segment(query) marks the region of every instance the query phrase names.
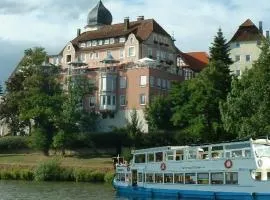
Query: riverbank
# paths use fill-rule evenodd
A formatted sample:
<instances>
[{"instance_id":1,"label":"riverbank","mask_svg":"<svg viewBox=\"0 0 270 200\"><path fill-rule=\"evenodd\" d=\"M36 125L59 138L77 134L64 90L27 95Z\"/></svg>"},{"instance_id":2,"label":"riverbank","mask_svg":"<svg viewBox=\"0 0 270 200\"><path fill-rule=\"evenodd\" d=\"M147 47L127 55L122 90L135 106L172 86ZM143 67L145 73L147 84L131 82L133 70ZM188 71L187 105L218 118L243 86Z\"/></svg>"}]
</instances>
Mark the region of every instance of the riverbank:
<instances>
[{"instance_id":1,"label":"riverbank","mask_svg":"<svg viewBox=\"0 0 270 200\"><path fill-rule=\"evenodd\" d=\"M46 157L41 154L35 153L33 154L0 154L0 180L12 180L45 181L64 181L87 182L104 182L111 183L114 173L114 171L111 158L88 158L72 157L52 156Z\"/></svg>"}]
</instances>

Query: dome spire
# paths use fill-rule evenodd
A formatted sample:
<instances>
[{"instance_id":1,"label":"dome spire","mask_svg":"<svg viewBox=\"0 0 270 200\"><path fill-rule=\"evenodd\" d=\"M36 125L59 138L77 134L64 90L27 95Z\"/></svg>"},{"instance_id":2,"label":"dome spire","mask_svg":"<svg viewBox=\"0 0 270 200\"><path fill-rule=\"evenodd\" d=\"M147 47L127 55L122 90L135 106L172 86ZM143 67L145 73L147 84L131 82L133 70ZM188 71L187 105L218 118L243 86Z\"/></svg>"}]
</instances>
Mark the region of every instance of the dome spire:
<instances>
[{"instance_id":1,"label":"dome spire","mask_svg":"<svg viewBox=\"0 0 270 200\"><path fill-rule=\"evenodd\" d=\"M112 16L110 12L103 4L101 0L99 0L97 4L89 13L87 19L87 23L86 28L90 29L95 30L102 26L107 25L111 25L112 21Z\"/></svg>"}]
</instances>

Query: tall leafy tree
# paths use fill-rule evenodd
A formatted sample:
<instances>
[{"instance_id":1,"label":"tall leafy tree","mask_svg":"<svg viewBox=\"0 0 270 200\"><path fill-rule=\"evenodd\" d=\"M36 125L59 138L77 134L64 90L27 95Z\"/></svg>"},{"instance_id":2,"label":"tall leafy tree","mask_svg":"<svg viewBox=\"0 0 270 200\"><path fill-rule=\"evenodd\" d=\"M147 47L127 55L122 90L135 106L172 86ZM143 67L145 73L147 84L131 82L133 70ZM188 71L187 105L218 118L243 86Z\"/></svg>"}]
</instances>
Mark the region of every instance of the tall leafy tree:
<instances>
[{"instance_id":1,"label":"tall leafy tree","mask_svg":"<svg viewBox=\"0 0 270 200\"><path fill-rule=\"evenodd\" d=\"M231 83L231 77L229 69L229 65L231 62L228 52L229 50L221 30L219 30L212 46L210 49L210 54L211 60L208 66L198 76L191 80L184 83L175 84L170 94L173 105L172 123L180 130L176 137L179 140L184 140L196 142L211 142L219 140L227 139L227 136L224 132L219 108L219 104L224 101L230 89Z\"/></svg>"},{"instance_id":2,"label":"tall leafy tree","mask_svg":"<svg viewBox=\"0 0 270 200\"><path fill-rule=\"evenodd\" d=\"M233 80L232 89L227 98L227 100L221 107L222 119L225 128L228 132L232 133L234 137L239 138L253 137L260 136L265 136L269 134L270 130L269 118L270 116L270 85L269 81L270 77L270 44L268 40L263 43L261 50L262 50L258 60L254 63L252 68L241 75L241 79L237 79Z\"/></svg>"}]
</instances>

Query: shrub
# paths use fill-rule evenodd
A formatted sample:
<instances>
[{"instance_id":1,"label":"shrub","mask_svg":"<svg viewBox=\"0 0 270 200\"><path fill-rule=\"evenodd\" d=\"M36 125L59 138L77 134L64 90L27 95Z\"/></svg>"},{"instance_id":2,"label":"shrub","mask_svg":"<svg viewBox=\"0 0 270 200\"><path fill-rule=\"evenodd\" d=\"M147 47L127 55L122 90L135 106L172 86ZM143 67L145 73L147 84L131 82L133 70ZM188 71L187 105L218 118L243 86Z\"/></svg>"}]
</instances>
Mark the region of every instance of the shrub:
<instances>
[{"instance_id":1,"label":"shrub","mask_svg":"<svg viewBox=\"0 0 270 200\"><path fill-rule=\"evenodd\" d=\"M62 170L61 165L60 167L60 162L57 160L53 159L48 161L47 161L38 165L36 168L34 172L34 177L36 181L55 181L60 180L60 174Z\"/></svg>"},{"instance_id":2,"label":"shrub","mask_svg":"<svg viewBox=\"0 0 270 200\"><path fill-rule=\"evenodd\" d=\"M34 174L32 170L30 169L24 169L20 171L20 180L26 180L30 181L34 180Z\"/></svg>"},{"instance_id":3,"label":"shrub","mask_svg":"<svg viewBox=\"0 0 270 200\"><path fill-rule=\"evenodd\" d=\"M29 138L25 136L7 136L5 137L1 137L0 140L0 148L1 152L6 152L19 150L24 149L29 149Z\"/></svg>"},{"instance_id":4,"label":"shrub","mask_svg":"<svg viewBox=\"0 0 270 200\"><path fill-rule=\"evenodd\" d=\"M104 177L104 178L105 183L107 183L111 184L113 181L115 175L114 172L107 172Z\"/></svg>"}]
</instances>

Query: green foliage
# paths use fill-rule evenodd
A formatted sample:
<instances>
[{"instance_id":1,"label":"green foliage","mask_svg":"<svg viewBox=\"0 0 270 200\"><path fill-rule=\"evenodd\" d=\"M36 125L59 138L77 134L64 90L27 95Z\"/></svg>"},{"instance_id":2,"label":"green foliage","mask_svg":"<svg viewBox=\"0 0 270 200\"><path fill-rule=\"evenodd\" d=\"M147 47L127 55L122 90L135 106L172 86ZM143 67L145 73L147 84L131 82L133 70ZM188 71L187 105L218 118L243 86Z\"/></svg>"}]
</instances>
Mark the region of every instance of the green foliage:
<instances>
[{"instance_id":1,"label":"green foliage","mask_svg":"<svg viewBox=\"0 0 270 200\"><path fill-rule=\"evenodd\" d=\"M170 120L172 116L171 106L171 102L168 97L160 96L156 96L153 101L146 107L145 112L145 118L149 126L150 131L164 130L168 130L172 129L172 124Z\"/></svg>"},{"instance_id":2,"label":"green foliage","mask_svg":"<svg viewBox=\"0 0 270 200\"><path fill-rule=\"evenodd\" d=\"M111 184L113 181L115 175L114 172L107 172L104 177L104 178L105 183Z\"/></svg>"},{"instance_id":3,"label":"green foliage","mask_svg":"<svg viewBox=\"0 0 270 200\"><path fill-rule=\"evenodd\" d=\"M50 146L51 142L51 138L48 136L51 135L47 133L46 130L45 130L41 128L37 128L35 129L34 129L32 134L31 137L30 141L30 146L35 149L38 150L42 151L45 155L48 155L48 153Z\"/></svg>"},{"instance_id":4,"label":"green foliage","mask_svg":"<svg viewBox=\"0 0 270 200\"><path fill-rule=\"evenodd\" d=\"M137 113L136 109L133 109L130 115L130 120L127 124L126 129L128 134L132 141L132 143L134 146L135 147L139 146L140 141L142 136L141 125L141 123L138 117L138 113Z\"/></svg>"},{"instance_id":5,"label":"green foliage","mask_svg":"<svg viewBox=\"0 0 270 200\"><path fill-rule=\"evenodd\" d=\"M220 27L217 33L217 36L215 36L214 41L212 44L212 46L210 48L210 57L211 61L213 60L217 61L221 61L222 62L226 65L230 65L234 63L233 62L229 56L230 52L229 54L230 50L229 43L227 43L225 37L224 39L223 33Z\"/></svg>"},{"instance_id":6,"label":"green foliage","mask_svg":"<svg viewBox=\"0 0 270 200\"><path fill-rule=\"evenodd\" d=\"M264 136L268 135L270 131L269 121L270 113L270 94L269 90L270 86L269 79L270 81L270 43L267 39L263 44L261 48L261 53L258 60L254 63L252 68L244 73L240 79L235 79L232 84L232 89L227 98L227 101L221 105L222 120L225 128L228 132L232 133L234 137L239 138L253 137Z\"/></svg>"},{"instance_id":7,"label":"green foliage","mask_svg":"<svg viewBox=\"0 0 270 200\"><path fill-rule=\"evenodd\" d=\"M16 136L8 136L6 137L1 137L0 140L0 151L3 152L12 152L25 149L29 149L29 139L28 137Z\"/></svg>"},{"instance_id":8,"label":"green foliage","mask_svg":"<svg viewBox=\"0 0 270 200\"><path fill-rule=\"evenodd\" d=\"M37 166L34 172L34 179L37 181L55 181L60 180L60 175L62 171L62 169L58 160L53 159L42 163Z\"/></svg>"},{"instance_id":9,"label":"green foliage","mask_svg":"<svg viewBox=\"0 0 270 200\"><path fill-rule=\"evenodd\" d=\"M1 84L0 85L0 96L3 95L3 88Z\"/></svg>"},{"instance_id":10,"label":"green foliage","mask_svg":"<svg viewBox=\"0 0 270 200\"><path fill-rule=\"evenodd\" d=\"M74 170L74 178L76 182L104 182L105 172L97 171L93 171L86 169L85 169L78 168Z\"/></svg>"},{"instance_id":11,"label":"green foliage","mask_svg":"<svg viewBox=\"0 0 270 200\"><path fill-rule=\"evenodd\" d=\"M31 169L23 169L16 167L18 168L11 168L1 169L0 172L0 179L3 180L25 180L32 181L34 177L32 172Z\"/></svg>"}]
</instances>

